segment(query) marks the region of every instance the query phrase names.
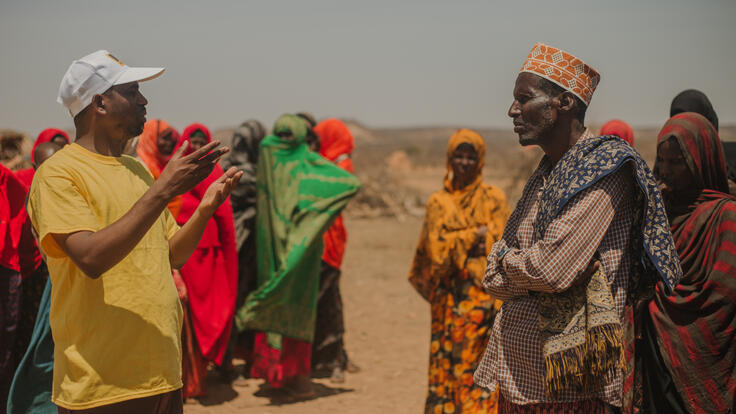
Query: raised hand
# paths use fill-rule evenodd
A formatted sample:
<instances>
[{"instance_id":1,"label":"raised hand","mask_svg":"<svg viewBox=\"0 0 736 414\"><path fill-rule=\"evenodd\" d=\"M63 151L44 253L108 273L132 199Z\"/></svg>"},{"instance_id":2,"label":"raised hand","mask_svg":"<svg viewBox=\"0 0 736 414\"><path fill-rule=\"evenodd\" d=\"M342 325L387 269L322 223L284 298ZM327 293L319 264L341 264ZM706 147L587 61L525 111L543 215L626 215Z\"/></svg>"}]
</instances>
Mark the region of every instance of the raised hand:
<instances>
[{"instance_id":1,"label":"raised hand","mask_svg":"<svg viewBox=\"0 0 736 414\"><path fill-rule=\"evenodd\" d=\"M210 174L221 157L230 150L226 147L219 147L220 143L216 140L187 155L183 155L189 146L189 142L184 142L182 146L175 152L157 180L154 185L158 185L162 192L170 199L189 191L198 184Z\"/></svg>"},{"instance_id":2,"label":"raised hand","mask_svg":"<svg viewBox=\"0 0 736 414\"><path fill-rule=\"evenodd\" d=\"M202 209L203 213L211 216L217 208L225 201L232 191L237 185L244 173L235 167L231 167L218 179L209 186L201 200L199 208Z\"/></svg>"}]
</instances>

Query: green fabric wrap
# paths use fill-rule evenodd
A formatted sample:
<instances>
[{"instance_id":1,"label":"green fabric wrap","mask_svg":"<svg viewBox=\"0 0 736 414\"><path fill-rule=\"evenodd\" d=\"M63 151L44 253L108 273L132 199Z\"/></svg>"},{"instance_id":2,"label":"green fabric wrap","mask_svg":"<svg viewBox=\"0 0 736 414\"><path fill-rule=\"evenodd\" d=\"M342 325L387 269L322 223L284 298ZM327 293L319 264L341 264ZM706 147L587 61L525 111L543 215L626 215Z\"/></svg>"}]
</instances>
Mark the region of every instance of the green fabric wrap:
<instances>
[{"instance_id":1,"label":"green fabric wrap","mask_svg":"<svg viewBox=\"0 0 736 414\"><path fill-rule=\"evenodd\" d=\"M360 183L356 177L309 150L305 143L306 129L298 127L304 123L299 119L287 114L277 121L274 131L280 131L284 124L293 124L292 136L285 139L271 134L261 141L257 169L257 222L256 227L258 288L248 296L245 303L238 311L235 319L238 330L254 330L269 333L269 344L278 345L277 334L309 342L313 340L322 249L322 235L360 188ZM289 117L296 118L297 123Z\"/></svg>"}]
</instances>

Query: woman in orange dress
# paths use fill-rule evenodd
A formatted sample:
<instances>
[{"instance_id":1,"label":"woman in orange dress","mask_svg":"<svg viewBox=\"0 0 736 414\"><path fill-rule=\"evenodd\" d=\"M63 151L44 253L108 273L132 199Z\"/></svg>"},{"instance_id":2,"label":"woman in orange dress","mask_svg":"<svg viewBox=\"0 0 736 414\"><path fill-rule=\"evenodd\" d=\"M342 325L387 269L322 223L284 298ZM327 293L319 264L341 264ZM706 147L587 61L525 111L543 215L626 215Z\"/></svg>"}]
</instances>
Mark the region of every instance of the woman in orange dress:
<instances>
[{"instance_id":1,"label":"woman in orange dress","mask_svg":"<svg viewBox=\"0 0 736 414\"><path fill-rule=\"evenodd\" d=\"M486 257L492 245L502 234L509 212L505 194L497 187L483 183L481 174L485 155L485 144L480 134L468 129L460 129L450 138L447 153L447 169L442 190L432 194L427 203L427 211L419 242L408 280L424 298L430 302L432 319L429 370L429 386L424 413L496 413L498 395L473 384L473 373L487 344L493 318L502 303L485 293L481 285L486 265Z\"/></svg>"}]
</instances>

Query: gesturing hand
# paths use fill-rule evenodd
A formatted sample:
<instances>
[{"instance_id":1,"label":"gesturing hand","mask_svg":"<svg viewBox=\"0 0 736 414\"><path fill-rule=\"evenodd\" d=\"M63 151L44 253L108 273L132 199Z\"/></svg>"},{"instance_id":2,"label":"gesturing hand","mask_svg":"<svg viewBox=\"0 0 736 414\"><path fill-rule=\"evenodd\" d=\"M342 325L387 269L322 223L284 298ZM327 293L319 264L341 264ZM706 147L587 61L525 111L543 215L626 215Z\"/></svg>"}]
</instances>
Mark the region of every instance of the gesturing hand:
<instances>
[{"instance_id":1,"label":"gesturing hand","mask_svg":"<svg viewBox=\"0 0 736 414\"><path fill-rule=\"evenodd\" d=\"M159 185L161 190L170 199L189 191L198 184L210 174L221 157L230 150L226 147L219 147L220 143L216 141L209 143L198 150L188 155L184 155L185 151L189 148L189 142L185 141L181 146L173 155L154 185Z\"/></svg>"},{"instance_id":2,"label":"gesturing hand","mask_svg":"<svg viewBox=\"0 0 736 414\"><path fill-rule=\"evenodd\" d=\"M231 167L219 178L208 187L200 203L199 207L203 213L211 216L218 207L225 201L232 191L237 185L244 173L235 167Z\"/></svg>"}]
</instances>

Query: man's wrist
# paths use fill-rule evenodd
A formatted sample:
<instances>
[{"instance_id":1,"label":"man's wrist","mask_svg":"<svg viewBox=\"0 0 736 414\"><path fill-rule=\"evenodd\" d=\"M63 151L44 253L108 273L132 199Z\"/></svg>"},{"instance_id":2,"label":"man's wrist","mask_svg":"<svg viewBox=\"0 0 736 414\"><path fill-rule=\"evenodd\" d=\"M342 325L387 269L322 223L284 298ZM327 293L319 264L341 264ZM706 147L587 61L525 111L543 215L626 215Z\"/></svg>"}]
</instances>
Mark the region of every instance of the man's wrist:
<instances>
[{"instance_id":1,"label":"man's wrist","mask_svg":"<svg viewBox=\"0 0 736 414\"><path fill-rule=\"evenodd\" d=\"M170 190L156 180L151 186L148 193L149 197L153 200L158 204L163 204L165 207L172 200L174 196L170 194Z\"/></svg>"},{"instance_id":2,"label":"man's wrist","mask_svg":"<svg viewBox=\"0 0 736 414\"><path fill-rule=\"evenodd\" d=\"M197 207L197 211L204 217L208 219L213 216L216 210L216 208L212 208L211 206L205 206L204 204L200 203L201 204Z\"/></svg>"}]
</instances>

